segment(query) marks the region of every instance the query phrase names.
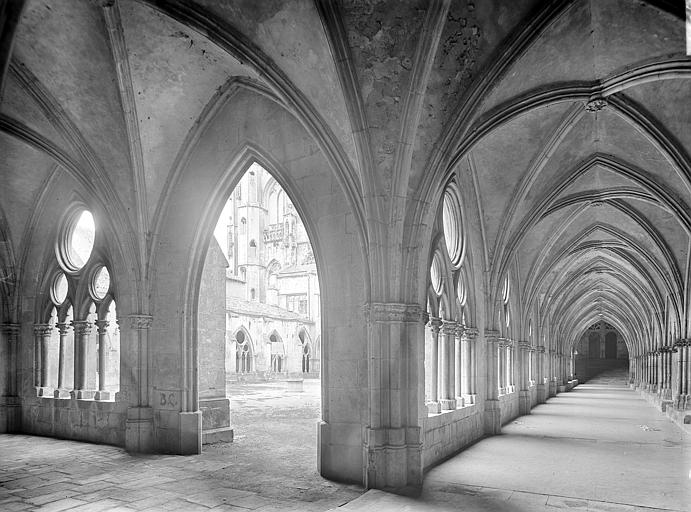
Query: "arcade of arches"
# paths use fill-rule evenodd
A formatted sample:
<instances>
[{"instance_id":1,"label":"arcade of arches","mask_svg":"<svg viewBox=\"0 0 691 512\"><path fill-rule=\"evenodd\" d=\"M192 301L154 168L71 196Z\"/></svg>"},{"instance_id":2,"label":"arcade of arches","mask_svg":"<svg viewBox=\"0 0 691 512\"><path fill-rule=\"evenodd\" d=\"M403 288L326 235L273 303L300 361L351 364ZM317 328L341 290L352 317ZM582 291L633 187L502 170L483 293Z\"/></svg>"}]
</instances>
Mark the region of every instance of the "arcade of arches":
<instances>
[{"instance_id":1,"label":"arcade of arches","mask_svg":"<svg viewBox=\"0 0 691 512\"><path fill-rule=\"evenodd\" d=\"M689 423L691 383L691 58L686 54L683 2L660 0L382 1L280 0L269 2L153 0L3 0L0 11L0 430L112 444L134 452L197 454L202 446L199 331L205 315L200 300L201 277L216 222L230 193L253 163L265 168L291 199L310 239L319 278L321 405L317 452L322 476L376 488L420 486L425 470L536 406L612 364L627 368L629 384L678 424ZM239 368L251 369L252 360L238 355Z\"/></svg>"}]
</instances>

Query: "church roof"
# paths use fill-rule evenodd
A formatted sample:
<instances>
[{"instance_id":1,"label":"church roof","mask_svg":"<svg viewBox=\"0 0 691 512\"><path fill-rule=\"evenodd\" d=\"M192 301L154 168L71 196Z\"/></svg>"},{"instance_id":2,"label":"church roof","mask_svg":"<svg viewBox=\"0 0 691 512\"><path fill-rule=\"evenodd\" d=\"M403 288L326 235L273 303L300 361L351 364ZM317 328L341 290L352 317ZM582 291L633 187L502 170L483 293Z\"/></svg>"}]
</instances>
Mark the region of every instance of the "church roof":
<instances>
[{"instance_id":1,"label":"church roof","mask_svg":"<svg viewBox=\"0 0 691 512\"><path fill-rule=\"evenodd\" d=\"M230 314L264 317L281 320L289 320L300 321L306 323L314 323L308 317L287 310L278 306L258 302L254 302L232 297L226 297L226 309Z\"/></svg>"}]
</instances>

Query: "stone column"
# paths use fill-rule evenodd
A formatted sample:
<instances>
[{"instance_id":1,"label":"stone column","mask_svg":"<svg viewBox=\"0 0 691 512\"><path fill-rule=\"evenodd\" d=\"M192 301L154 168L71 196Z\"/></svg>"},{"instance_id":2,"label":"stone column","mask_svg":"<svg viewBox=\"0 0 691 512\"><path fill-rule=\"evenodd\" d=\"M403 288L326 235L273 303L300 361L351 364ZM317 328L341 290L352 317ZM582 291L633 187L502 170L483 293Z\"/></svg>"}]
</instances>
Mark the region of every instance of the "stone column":
<instances>
[{"instance_id":1,"label":"stone column","mask_svg":"<svg viewBox=\"0 0 691 512\"><path fill-rule=\"evenodd\" d=\"M655 378L654 373L655 369L654 360L654 353L651 349L647 354L648 384L647 388L649 392L653 390L654 386L654 380Z\"/></svg>"},{"instance_id":2,"label":"stone column","mask_svg":"<svg viewBox=\"0 0 691 512\"><path fill-rule=\"evenodd\" d=\"M641 353L636 357L638 369L638 373L637 384L636 388L640 390L645 388L645 353Z\"/></svg>"},{"instance_id":3,"label":"stone column","mask_svg":"<svg viewBox=\"0 0 691 512\"><path fill-rule=\"evenodd\" d=\"M67 343L67 338L70 326L66 323L57 323L56 327L59 333L59 344L58 367L58 378L57 387L54 392L54 398L70 398L70 393L65 387L65 378L66 376L65 371Z\"/></svg>"},{"instance_id":4,"label":"stone column","mask_svg":"<svg viewBox=\"0 0 691 512\"><path fill-rule=\"evenodd\" d=\"M0 433L10 433L19 431L21 424L21 403L18 393L18 350L20 330L20 325L12 323L0 324L0 360L0 374L2 390L0 394Z\"/></svg>"},{"instance_id":5,"label":"stone column","mask_svg":"<svg viewBox=\"0 0 691 512\"><path fill-rule=\"evenodd\" d=\"M463 395L464 405L477 404L477 384L478 380L477 363L477 345L478 329L474 328L466 328L464 332L465 349L464 353L468 362L465 367L468 371L468 378L465 382L466 387L464 387Z\"/></svg>"},{"instance_id":6,"label":"stone column","mask_svg":"<svg viewBox=\"0 0 691 512\"><path fill-rule=\"evenodd\" d=\"M514 343L512 339L507 339L506 344L506 380L505 385L507 393L512 393L515 389L515 364Z\"/></svg>"},{"instance_id":7,"label":"stone column","mask_svg":"<svg viewBox=\"0 0 691 512\"><path fill-rule=\"evenodd\" d=\"M49 377L49 345L52 329L49 324L34 324L34 330L35 346L38 350L38 361L39 367L34 370L38 372L39 381L38 383L37 396L52 396L53 392L50 388Z\"/></svg>"},{"instance_id":8,"label":"stone column","mask_svg":"<svg viewBox=\"0 0 691 512\"><path fill-rule=\"evenodd\" d=\"M664 387L664 351L662 345L656 350L657 375L658 385L657 392L660 398L662 398Z\"/></svg>"},{"instance_id":9,"label":"stone column","mask_svg":"<svg viewBox=\"0 0 691 512\"><path fill-rule=\"evenodd\" d=\"M496 331L485 331L485 337L487 349L487 364L486 387L485 414L485 433L490 435L499 434L501 431L501 411L498 397L499 395L498 365L499 353L499 333Z\"/></svg>"},{"instance_id":10,"label":"stone column","mask_svg":"<svg viewBox=\"0 0 691 512\"><path fill-rule=\"evenodd\" d=\"M498 393L500 395L506 394L507 390L507 379L506 356L507 338L498 337L497 352Z\"/></svg>"},{"instance_id":11,"label":"stone column","mask_svg":"<svg viewBox=\"0 0 691 512\"><path fill-rule=\"evenodd\" d=\"M629 360L628 377L628 381L630 387L635 381L635 371L634 367L635 359L634 357L630 355Z\"/></svg>"},{"instance_id":12,"label":"stone column","mask_svg":"<svg viewBox=\"0 0 691 512\"><path fill-rule=\"evenodd\" d=\"M441 412L441 406L439 400L439 350L439 335L442 324L442 320L431 316L428 325L432 335L430 355L430 359L432 363L430 366L431 370L431 375L429 376L430 386L430 402L427 403L428 412L432 414Z\"/></svg>"},{"instance_id":13,"label":"stone column","mask_svg":"<svg viewBox=\"0 0 691 512\"><path fill-rule=\"evenodd\" d=\"M454 352L455 337L457 326L456 322L450 321L443 321L441 332L441 338L440 371L440 405L442 410L452 410L456 409L456 403L454 390L455 378L454 367L455 369L455 350Z\"/></svg>"},{"instance_id":14,"label":"stone column","mask_svg":"<svg viewBox=\"0 0 691 512\"><path fill-rule=\"evenodd\" d=\"M679 354L678 367L678 377L677 395L675 399L675 408L682 410L687 410L689 403L689 392L691 385L689 371L689 339L679 339L675 344Z\"/></svg>"},{"instance_id":15,"label":"stone column","mask_svg":"<svg viewBox=\"0 0 691 512\"><path fill-rule=\"evenodd\" d=\"M557 374L556 363L556 351L550 349L548 354L549 368L549 387L548 392L550 397L556 396L557 392L557 379L556 372Z\"/></svg>"},{"instance_id":16,"label":"stone column","mask_svg":"<svg viewBox=\"0 0 691 512\"><path fill-rule=\"evenodd\" d=\"M41 372L42 362L41 355L42 357L41 346L41 339L39 335L34 331L34 337L33 380L33 384L36 389L36 393L38 397L38 395L41 384Z\"/></svg>"},{"instance_id":17,"label":"stone column","mask_svg":"<svg viewBox=\"0 0 691 512\"><path fill-rule=\"evenodd\" d=\"M141 314L132 314L117 321L120 327L121 357L121 383L120 390L115 397L116 401L125 401L130 403L127 412L125 439L125 447L128 451L145 453L154 451L153 414L153 409L150 405L148 373L149 364L148 357L148 344L149 332L152 322L152 316ZM179 415L179 403L170 411L163 411L167 422L175 415ZM197 442L201 446L201 418L199 418L199 433ZM170 392L168 398L172 395L175 400L179 402L176 393ZM181 431L183 426L176 425ZM167 400L166 407L172 401Z\"/></svg>"},{"instance_id":18,"label":"stone column","mask_svg":"<svg viewBox=\"0 0 691 512\"><path fill-rule=\"evenodd\" d=\"M638 355L638 389L645 389L646 382L645 369L645 353Z\"/></svg>"},{"instance_id":19,"label":"stone column","mask_svg":"<svg viewBox=\"0 0 691 512\"><path fill-rule=\"evenodd\" d=\"M667 345L662 348L663 385L662 400L669 400L670 382L670 360L671 354L670 347Z\"/></svg>"},{"instance_id":20,"label":"stone column","mask_svg":"<svg viewBox=\"0 0 691 512\"><path fill-rule=\"evenodd\" d=\"M464 350L467 343L464 334L465 328L459 323L454 334L454 349L455 353L454 360L454 395L458 406L462 407L464 403L463 395L464 391L465 380L469 377L469 371L465 370L463 364L468 361L468 360Z\"/></svg>"},{"instance_id":21,"label":"stone column","mask_svg":"<svg viewBox=\"0 0 691 512\"><path fill-rule=\"evenodd\" d=\"M544 368L545 364L545 346L538 346L535 348L536 360L536 383L537 403L545 403L548 397L549 389L545 382Z\"/></svg>"},{"instance_id":22,"label":"stone column","mask_svg":"<svg viewBox=\"0 0 691 512\"><path fill-rule=\"evenodd\" d=\"M519 358L518 356L519 366L519 414L525 415L530 413L531 405L528 370L531 344L526 341L521 341L517 343Z\"/></svg>"},{"instance_id":23,"label":"stone column","mask_svg":"<svg viewBox=\"0 0 691 512\"><path fill-rule=\"evenodd\" d=\"M672 348L668 345L666 345L661 348L662 374L662 387L660 395L661 401L661 410L665 411L668 405L671 404L671 364Z\"/></svg>"},{"instance_id":24,"label":"stone column","mask_svg":"<svg viewBox=\"0 0 691 512\"><path fill-rule=\"evenodd\" d=\"M87 349L88 338L91 332L92 326L86 320L72 321L74 332L75 340L74 387L73 396L78 399L93 399L95 391L86 389L88 360L87 359L88 350Z\"/></svg>"},{"instance_id":25,"label":"stone column","mask_svg":"<svg viewBox=\"0 0 691 512\"><path fill-rule=\"evenodd\" d=\"M472 403L477 403L476 399L478 391L477 388L479 379L478 370L478 353L477 340L479 333L478 329L474 328L467 328L465 332L468 342L470 357L470 367L471 371L470 390L472 397Z\"/></svg>"},{"instance_id":26,"label":"stone column","mask_svg":"<svg viewBox=\"0 0 691 512\"><path fill-rule=\"evenodd\" d=\"M97 328L98 338L98 359L99 363L98 380L98 391L95 393L94 400L110 400L110 392L106 390L106 386L107 364L108 366L107 355L108 351L106 346L107 336L107 329L110 323L106 320L96 320L95 324Z\"/></svg>"},{"instance_id":27,"label":"stone column","mask_svg":"<svg viewBox=\"0 0 691 512\"><path fill-rule=\"evenodd\" d=\"M424 374L422 360L425 344L420 342L424 334L423 314L419 305L392 303L373 303L367 305L365 310L368 329L368 362L370 402L368 425L364 433L363 458L365 465L365 487L370 488L403 488L407 486L416 487L422 485L422 432L421 425L427 415L424 405ZM334 450L322 444L321 457ZM430 323L436 326L437 334L441 323L438 319L432 319ZM334 445L343 445L343 439L334 439ZM339 430L330 435L341 434Z\"/></svg>"}]
</instances>

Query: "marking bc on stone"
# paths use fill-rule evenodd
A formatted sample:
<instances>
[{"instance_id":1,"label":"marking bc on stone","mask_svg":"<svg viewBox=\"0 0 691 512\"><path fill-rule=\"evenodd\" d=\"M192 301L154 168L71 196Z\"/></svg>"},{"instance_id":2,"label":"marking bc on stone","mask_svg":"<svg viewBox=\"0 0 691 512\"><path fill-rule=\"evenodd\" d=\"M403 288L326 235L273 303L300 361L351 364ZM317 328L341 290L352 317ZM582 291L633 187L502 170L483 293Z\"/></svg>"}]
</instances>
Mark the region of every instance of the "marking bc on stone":
<instances>
[{"instance_id":1,"label":"marking bc on stone","mask_svg":"<svg viewBox=\"0 0 691 512\"><path fill-rule=\"evenodd\" d=\"M156 404L157 408L163 409L176 410L179 408L180 400L180 390L167 390L157 389L156 392Z\"/></svg>"}]
</instances>

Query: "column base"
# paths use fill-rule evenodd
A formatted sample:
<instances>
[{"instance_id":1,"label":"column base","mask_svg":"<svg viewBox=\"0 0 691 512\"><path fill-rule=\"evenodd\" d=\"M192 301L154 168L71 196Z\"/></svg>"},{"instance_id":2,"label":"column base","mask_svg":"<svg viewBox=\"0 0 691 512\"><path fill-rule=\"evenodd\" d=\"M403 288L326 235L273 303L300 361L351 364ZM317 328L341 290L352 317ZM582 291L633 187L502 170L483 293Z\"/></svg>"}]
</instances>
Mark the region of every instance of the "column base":
<instances>
[{"instance_id":1,"label":"column base","mask_svg":"<svg viewBox=\"0 0 691 512\"><path fill-rule=\"evenodd\" d=\"M95 392L94 396L94 400L105 401L110 400L111 396L111 395L110 391L100 390Z\"/></svg>"},{"instance_id":2,"label":"column base","mask_svg":"<svg viewBox=\"0 0 691 512\"><path fill-rule=\"evenodd\" d=\"M455 410L457 407L456 400L454 399L443 399L439 401L442 410Z\"/></svg>"},{"instance_id":3,"label":"column base","mask_svg":"<svg viewBox=\"0 0 691 512\"><path fill-rule=\"evenodd\" d=\"M196 411L192 412L180 412L180 454L185 455L191 455L200 454L202 450L202 415L201 411Z\"/></svg>"},{"instance_id":4,"label":"column base","mask_svg":"<svg viewBox=\"0 0 691 512\"><path fill-rule=\"evenodd\" d=\"M93 399L96 392L97 391L91 390L74 390L70 391L71 398L80 399Z\"/></svg>"},{"instance_id":5,"label":"column base","mask_svg":"<svg viewBox=\"0 0 691 512\"><path fill-rule=\"evenodd\" d=\"M463 394L462 396L463 404L464 406L476 404L477 399L477 395L475 394ZM459 398L456 399L459 400Z\"/></svg>"},{"instance_id":6,"label":"column base","mask_svg":"<svg viewBox=\"0 0 691 512\"><path fill-rule=\"evenodd\" d=\"M149 407L131 407L127 409L127 414L125 436L125 448L128 452L141 453L154 453L153 416L153 409Z\"/></svg>"},{"instance_id":7,"label":"column base","mask_svg":"<svg viewBox=\"0 0 691 512\"><path fill-rule=\"evenodd\" d=\"M407 494L419 492L423 480L421 429L417 427L391 428L367 429L365 433L364 454L366 463L365 474L365 487L369 489L374 488Z\"/></svg>"},{"instance_id":8,"label":"column base","mask_svg":"<svg viewBox=\"0 0 691 512\"><path fill-rule=\"evenodd\" d=\"M484 432L488 435L495 435L501 433L501 409L499 400L489 399L485 401L484 426Z\"/></svg>"},{"instance_id":9,"label":"column base","mask_svg":"<svg viewBox=\"0 0 691 512\"><path fill-rule=\"evenodd\" d=\"M230 420L230 399L224 397L222 398L200 398L199 403L199 407L202 414L202 444L206 444L222 442L232 442L234 435Z\"/></svg>"},{"instance_id":10,"label":"column base","mask_svg":"<svg viewBox=\"0 0 691 512\"><path fill-rule=\"evenodd\" d=\"M438 402L426 402L425 404L427 408L428 414L437 414L441 413L441 404Z\"/></svg>"},{"instance_id":11,"label":"column base","mask_svg":"<svg viewBox=\"0 0 691 512\"><path fill-rule=\"evenodd\" d=\"M37 395L35 396L40 397L52 397L54 394L54 389L50 387L39 387L37 388L36 389Z\"/></svg>"},{"instance_id":12,"label":"column base","mask_svg":"<svg viewBox=\"0 0 691 512\"><path fill-rule=\"evenodd\" d=\"M366 453L363 437L365 433L361 425L352 423L329 423L321 420L317 425L317 462L319 474L323 477L331 480L354 483L363 485L365 478L364 469L366 465L365 461Z\"/></svg>"},{"instance_id":13,"label":"column base","mask_svg":"<svg viewBox=\"0 0 691 512\"><path fill-rule=\"evenodd\" d=\"M690 402L689 401L689 395L677 395L673 401L674 405L674 409L679 410L685 410L687 409Z\"/></svg>"},{"instance_id":14,"label":"column base","mask_svg":"<svg viewBox=\"0 0 691 512\"><path fill-rule=\"evenodd\" d=\"M71 398L71 394L69 390L65 389L55 389L53 395L54 398L59 399L69 399Z\"/></svg>"}]
</instances>

